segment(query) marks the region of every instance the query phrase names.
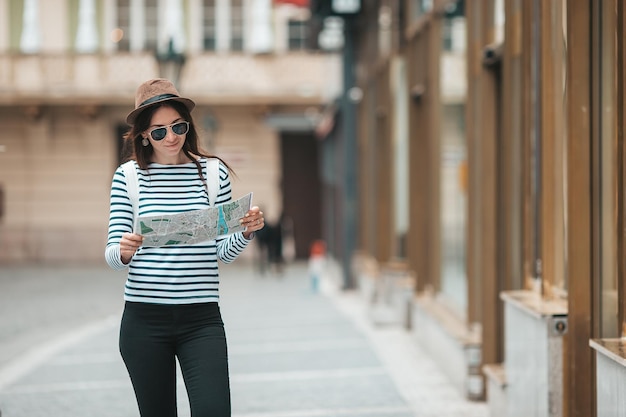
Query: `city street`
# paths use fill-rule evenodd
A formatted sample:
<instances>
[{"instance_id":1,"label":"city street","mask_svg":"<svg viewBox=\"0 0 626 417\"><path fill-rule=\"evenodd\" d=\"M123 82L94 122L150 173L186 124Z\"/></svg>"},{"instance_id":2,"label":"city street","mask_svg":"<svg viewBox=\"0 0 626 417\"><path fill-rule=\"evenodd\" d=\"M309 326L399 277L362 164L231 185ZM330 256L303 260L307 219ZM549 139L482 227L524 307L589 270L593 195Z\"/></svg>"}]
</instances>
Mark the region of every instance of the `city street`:
<instances>
[{"instance_id":1,"label":"city street","mask_svg":"<svg viewBox=\"0 0 626 417\"><path fill-rule=\"evenodd\" d=\"M321 293L312 292L307 277L305 263L290 265L283 275L259 275L245 262L222 266L221 303L229 345L233 417L316 417L320 416L407 417L488 417L486 404L465 401L430 359L418 347L408 332L398 327L374 328L366 319L361 298L355 293L340 292L332 278L324 279ZM4 268L0 272L0 406L2 417L106 417L138 416L131 385L117 348L117 336L122 305L124 274L101 267L51 268ZM179 376L179 416L190 416L183 383Z\"/></svg>"}]
</instances>

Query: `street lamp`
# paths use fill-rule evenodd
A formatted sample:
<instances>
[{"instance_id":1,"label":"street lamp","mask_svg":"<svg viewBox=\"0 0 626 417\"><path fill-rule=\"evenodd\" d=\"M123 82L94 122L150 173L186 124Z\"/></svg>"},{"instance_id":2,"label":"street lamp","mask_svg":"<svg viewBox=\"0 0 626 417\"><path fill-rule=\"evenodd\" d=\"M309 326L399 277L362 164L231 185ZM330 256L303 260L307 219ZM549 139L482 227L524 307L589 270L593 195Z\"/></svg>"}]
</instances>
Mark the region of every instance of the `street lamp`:
<instances>
[{"instance_id":1,"label":"street lamp","mask_svg":"<svg viewBox=\"0 0 626 417\"><path fill-rule=\"evenodd\" d=\"M362 97L362 92L356 85L356 23L362 8L362 0L313 0L311 7L314 14L319 18L324 19L324 28L318 38L319 47L333 49L341 49L343 68L343 90L339 105L339 112L341 116L341 123L338 131L342 170L341 175L342 181L340 185L342 192L339 219L341 224L342 246L342 255L343 287L347 289L354 288L356 283L352 280L351 267L351 258L356 248L358 216L358 169L356 156L358 152L356 127L357 121L356 106Z\"/></svg>"},{"instance_id":2,"label":"street lamp","mask_svg":"<svg viewBox=\"0 0 626 417\"><path fill-rule=\"evenodd\" d=\"M340 14L357 14L360 10L361 4L361 0L332 0L332 9L333 13Z\"/></svg>"},{"instance_id":3,"label":"street lamp","mask_svg":"<svg viewBox=\"0 0 626 417\"><path fill-rule=\"evenodd\" d=\"M174 42L173 38L170 38L168 46L167 52L163 53L156 52L156 57L159 67L159 71L160 77L168 79L178 88L181 74L185 61L185 54L174 51Z\"/></svg>"}]
</instances>

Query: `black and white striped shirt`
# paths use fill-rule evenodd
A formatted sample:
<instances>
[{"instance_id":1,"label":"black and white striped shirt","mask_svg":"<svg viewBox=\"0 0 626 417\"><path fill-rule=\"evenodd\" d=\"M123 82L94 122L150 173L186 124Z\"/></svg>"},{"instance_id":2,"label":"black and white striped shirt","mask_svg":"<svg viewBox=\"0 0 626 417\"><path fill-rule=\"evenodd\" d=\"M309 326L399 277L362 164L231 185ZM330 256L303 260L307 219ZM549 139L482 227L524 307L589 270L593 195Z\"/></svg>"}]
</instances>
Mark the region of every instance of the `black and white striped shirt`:
<instances>
[{"instance_id":1,"label":"black and white striped shirt","mask_svg":"<svg viewBox=\"0 0 626 417\"><path fill-rule=\"evenodd\" d=\"M113 177L111 190L108 238L105 254L106 262L114 269L129 269L125 290L124 299L128 301L164 304L186 304L206 302L219 302L219 282L218 259L226 263L232 262L245 248L249 242L241 232L216 240L186 246L140 247L128 265L122 264L119 244L123 233L133 231L133 210L127 191L123 169L119 166ZM146 171L136 166L139 192L138 215L143 216L180 213L209 207L207 190L199 175L195 164L191 162L181 165L167 165L151 163ZM221 162L219 168L219 187L216 204L225 203L232 199L229 172ZM203 157L200 161L205 173L207 160Z\"/></svg>"}]
</instances>

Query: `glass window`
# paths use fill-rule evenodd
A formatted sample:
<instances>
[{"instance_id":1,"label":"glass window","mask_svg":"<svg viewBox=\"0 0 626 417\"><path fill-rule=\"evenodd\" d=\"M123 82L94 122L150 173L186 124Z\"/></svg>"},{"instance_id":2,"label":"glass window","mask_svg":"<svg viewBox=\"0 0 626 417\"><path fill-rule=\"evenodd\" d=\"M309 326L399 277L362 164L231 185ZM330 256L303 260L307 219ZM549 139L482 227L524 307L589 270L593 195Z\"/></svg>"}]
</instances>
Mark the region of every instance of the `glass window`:
<instances>
[{"instance_id":1,"label":"glass window","mask_svg":"<svg viewBox=\"0 0 626 417\"><path fill-rule=\"evenodd\" d=\"M600 337L619 337L618 315L617 276L617 213L618 143L616 122L617 118L617 67L616 46L617 20L615 4L610 1L602 3L601 22L599 26L601 30L599 73L600 79L600 126L598 152L600 157L599 164L600 171L599 188L599 209L600 221L599 240L596 244L600 245L600 263L598 272L601 282L601 304Z\"/></svg>"},{"instance_id":2,"label":"glass window","mask_svg":"<svg viewBox=\"0 0 626 417\"><path fill-rule=\"evenodd\" d=\"M466 260L468 167L467 162L467 147L465 127L466 75L466 61L465 48L453 45L464 45L466 37L465 28L465 18L456 13L446 16L444 26L450 29L442 32L444 45L449 45L442 51L440 68L441 92L441 139L440 185L441 211L441 291L445 298L451 301L461 314L467 310L467 283Z\"/></svg>"},{"instance_id":3,"label":"glass window","mask_svg":"<svg viewBox=\"0 0 626 417\"><path fill-rule=\"evenodd\" d=\"M156 51L157 47L159 27L158 16L158 9L157 0L145 0L145 42L144 49L147 50Z\"/></svg>"},{"instance_id":4,"label":"glass window","mask_svg":"<svg viewBox=\"0 0 626 417\"><path fill-rule=\"evenodd\" d=\"M203 47L205 50L214 51L216 50L216 13L215 0L203 0Z\"/></svg>"},{"instance_id":5,"label":"glass window","mask_svg":"<svg viewBox=\"0 0 626 417\"><path fill-rule=\"evenodd\" d=\"M70 16L72 30L76 30L74 42L75 50L80 53L92 53L98 50L98 28L96 3L95 0L91 0L89 1L80 1L78 5L77 22L74 21L74 15Z\"/></svg>"},{"instance_id":6,"label":"glass window","mask_svg":"<svg viewBox=\"0 0 626 417\"><path fill-rule=\"evenodd\" d=\"M451 19L444 19L442 27L443 41L443 43L442 47L444 51L451 51L452 49L452 23Z\"/></svg>"},{"instance_id":7,"label":"glass window","mask_svg":"<svg viewBox=\"0 0 626 417\"><path fill-rule=\"evenodd\" d=\"M539 37L541 20L534 18L529 20L531 39L529 54L530 68L529 93L529 139L526 145L526 150L528 157L524 159L528 171L526 193L526 202L528 206L526 221L526 258L525 271L531 283L526 283L536 289L540 289L542 271L541 252L541 199L541 166L540 141L542 132L540 123L542 107L540 83L541 57L541 43ZM537 16L540 4L533 1L531 14Z\"/></svg>"},{"instance_id":8,"label":"glass window","mask_svg":"<svg viewBox=\"0 0 626 417\"><path fill-rule=\"evenodd\" d=\"M36 53L40 51L41 45L41 31L38 23L40 14L38 0L25 0L24 2L22 20L22 31L20 41L20 51L23 53Z\"/></svg>"},{"instance_id":9,"label":"glass window","mask_svg":"<svg viewBox=\"0 0 626 417\"><path fill-rule=\"evenodd\" d=\"M231 0L231 51L243 51L244 33L244 15L243 0Z\"/></svg>"},{"instance_id":10,"label":"glass window","mask_svg":"<svg viewBox=\"0 0 626 417\"><path fill-rule=\"evenodd\" d=\"M406 63L402 60L395 61L394 70L395 92L394 97L395 103L393 137L394 161L392 165L394 169L394 208L395 250L395 256L401 258L407 258L406 239L409 228L410 217L409 212L409 132L409 103L407 74Z\"/></svg>"},{"instance_id":11,"label":"glass window","mask_svg":"<svg viewBox=\"0 0 626 417\"><path fill-rule=\"evenodd\" d=\"M508 266L505 266L503 280L508 281L502 288L509 289L520 289L524 287L525 270L524 265L524 213L525 209L524 196L524 178L521 174L524 170L524 158L519 156L524 154L524 125L525 115L523 110L525 98L524 79L524 64L519 45L522 39L518 36L512 43L509 74L510 80L510 125L505 133L511 144L511 150L506 159L510 161L509 172L514 174L508 175L502 185L508 192L508 199L507 204L511 211L506 226L510 231L508 241L510 246L505 256ZM511 16L520 16L522 11L522 0L514 0L511 6ZM512 32L521 32L521 19L513 18L510 23L513 28Z\"/></svg>"},{"instance_id":12,"label":"glass window","mask_svg":"<svg viewBox=\"0 0 626 417\"><path fill-rule=\"evenodd\" d=\"M144 8L138 8L136 2L132 0L117 0L117 26L115 39L118 51L131 51L131 43L134 49L140 48L144 50L157 51L158 30L159 28L158 19L158 0L144 0ZM131 42L131 33L134 37ZM136 36L141 35L141 39Z\"/></svg>"},{"instance_id":13,"label":"glass window","mask_svg":"<svg viewBox=\"0 0 626 417\"><path fill-rule=\"evenodd\" d=\"M567 65L566 0L551 1L551 18L552 22L550 40L551 46L549 52L551 65L551 77L553 87L551 121L553 125L552 159L548 165L552 170L548 175L554 185L552 233L551 243L553 246L550 251L554 255L545 254L555 260L548 278L554 290L566 290L566 229L565 225L566 215L566 172L567 104L566 97Z\"/></svg>"},{"instance_id":14,"label":"glass window","mask_svg":"<svg viewBox=\"0 0 626 417\"><path fill-rule=\"evenodd\" d=\"M307 43L307 22L300 20L288 20L288 50L301 50L306 49Z\"/></svg>"},{"instance_id":15,"label":"glass window","mask_svg":"<svg viewBox=\"0 0 626 417\"><path fill-rule=\"evenodd\" d=\"M504 0L494 0L494 43L503 43L505 38L504 34L505 24L505 15Z\"/></svg>"},{"instance_id":16,"label":"glass window","mask_svg":"<svg viewBox=\"0 0 626 417\"><path fill-rule=\"evenodd\" d=\"M533 260L536 289L548 298L564 296L566 265L566 186L566 87L566 55L564 18L565 0L554 0L542 6L537 5L536 13L543 13L539 24L537 18L533 22L541 32L541 36L533 32L533 44L539 49L533 53L532 75L533 79L533 91L540 93L539 112L534 106L532 127L533 135L531 143L533 186L531 198L535 204L533 213L534 247ZM530 100L536 100L536 95Z\"/></svg>"},{"instance_id":17,"label":"glass window","mask_svg":"<svg viewBox=\"0 0 626 417\"><path fill-rule=\"evenodd\" d=\"M459 311L465 311L467 298L466 261L467 209L467 151L465 137L465 104L461 102L453 102L449 101L442 104L441 181L441 275L441 289L443 294L454 302Z\"/></svg>"},{"instance_id":18,"label":"glass window","mask_svg":"<svg viewBox=\"0 0 626 417\"><path fill-rule=\"evenodd\" d=\"M118 0L117 5L117 28L120 35L118 36L117 49L120 51L130 51L130 0Z\"/></svg>"},{"instance_id":19,"label":"glass window","mask_svg":"<svg viewBox=\"0 0 626 417\"><path fill-rule=\"evenodd\" d=\"M393 12L392 7L387 6L381 6L378 15L378 52L379 56L384 56L388 55L392 47Z\"/></svg>"},{"instance_id":20,"label":"glass window","mask_svg":"<svg viewBox=\"0 0 626 417\"><path fill-rule=\"evenodd\" d=\"M465 21L464 12L464 3L462 0L449 4L446 8L445 17L442 22L442 28L443 42L442 46L444 51L454 51L465 50L466 46Z\"/></svg>"},{"instance_id":21,"label":"glass window","mask_svg":"<svg viewBox=\"0 0 626 417\"><path fill-rule=\"evenodd\" d=\"M423 14L427 13L428 12L432 9L433 5L433 0L413 0L412 3L412 14L414 19L418 18Z\"/></svg>"}]
</instances>

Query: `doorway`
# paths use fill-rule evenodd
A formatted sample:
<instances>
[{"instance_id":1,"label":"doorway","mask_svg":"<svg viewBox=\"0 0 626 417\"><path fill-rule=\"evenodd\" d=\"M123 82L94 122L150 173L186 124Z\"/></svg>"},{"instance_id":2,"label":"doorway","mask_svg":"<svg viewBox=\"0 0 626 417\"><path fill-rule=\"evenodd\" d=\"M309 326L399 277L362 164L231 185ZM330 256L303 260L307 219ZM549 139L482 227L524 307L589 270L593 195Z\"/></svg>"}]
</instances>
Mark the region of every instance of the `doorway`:
<instances>
[{"instance_id":1,"label":"doorway","mask_svg":"<svg viewBox=\"0 0 626 417\"><path fill-rule=\"evenodd\" d=\"M321 183L320 176L318 143L313 133L289 132L282 132L281 137L282 193L283 217L291 221L295 246L295 259L306 259L309 255L309 248L312 242L321 238Z\"/></svg>"}]
</instances>

